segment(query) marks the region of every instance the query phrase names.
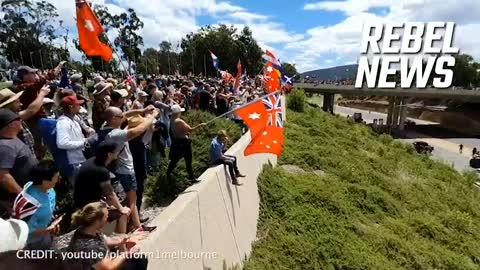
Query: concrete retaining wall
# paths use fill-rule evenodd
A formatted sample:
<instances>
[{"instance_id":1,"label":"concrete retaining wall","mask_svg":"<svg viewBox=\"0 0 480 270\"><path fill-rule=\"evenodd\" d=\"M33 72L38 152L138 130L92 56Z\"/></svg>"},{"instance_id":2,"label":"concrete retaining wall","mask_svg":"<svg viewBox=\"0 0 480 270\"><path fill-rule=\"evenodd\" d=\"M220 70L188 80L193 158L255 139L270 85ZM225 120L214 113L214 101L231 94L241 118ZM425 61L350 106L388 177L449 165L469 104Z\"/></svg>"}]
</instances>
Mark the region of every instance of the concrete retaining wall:
<instances>
[{"instance_id":1,"label":"concrete retaining wall","mask_svg":"<svg viewBox=\"0 0 480 270\"><path fill-rule=\"evenodd\" d=\"M200 178L202 182L191 187L182 194L151 223L158 228L146 240L139 244L141 251L149 256L149 269L180 269L184 270L193 269L226 269L236 266L241 266L252 250L252 243L256 238L259 209L259 197L257 185L257 177L261 172L264 164L276 164L277 156L269 154L261 154L244 157L243 152L250 141L250 134L248 132L226 152L237 157L239 170L248 177L239 179L243 186L232 186L225 166L219 166L208 169Z\"/></svg>"}]
</instances>

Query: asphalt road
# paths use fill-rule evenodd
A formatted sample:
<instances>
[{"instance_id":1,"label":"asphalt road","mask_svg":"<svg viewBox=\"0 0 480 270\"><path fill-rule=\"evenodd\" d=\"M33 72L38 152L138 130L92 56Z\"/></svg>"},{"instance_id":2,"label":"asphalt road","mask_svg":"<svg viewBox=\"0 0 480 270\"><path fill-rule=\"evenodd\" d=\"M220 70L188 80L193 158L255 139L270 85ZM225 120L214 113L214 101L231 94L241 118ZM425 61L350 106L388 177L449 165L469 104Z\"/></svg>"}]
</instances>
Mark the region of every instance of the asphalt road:
<instances>
[{"instance_id":1,"label":"asphalt road","mask_svg":"<svg viewBox=\"0 0 480 270\"><path fill-rule=\"evenodd\" d=\"M407 118L410 120L416 122L417 126L412 130L406 131L407 139L400 139L400 140L411 143L415 141L425 141L435 148L431 155L436 159L441 160L448 164L452 164L458 171L473 170L469 165L473 147L480 149L480 139L464 135L454 131L443 128L437 123L417 119ZM339 106L335 106L335 113L344 116L350 115L351 118L356 111L362 113L362 118L368 123L373 123L373 119L383 119L384 123L386 123L386 114L377 112ZM459 153L459 145L464 144L463 152Z\"/></svg>"}]
</instances>

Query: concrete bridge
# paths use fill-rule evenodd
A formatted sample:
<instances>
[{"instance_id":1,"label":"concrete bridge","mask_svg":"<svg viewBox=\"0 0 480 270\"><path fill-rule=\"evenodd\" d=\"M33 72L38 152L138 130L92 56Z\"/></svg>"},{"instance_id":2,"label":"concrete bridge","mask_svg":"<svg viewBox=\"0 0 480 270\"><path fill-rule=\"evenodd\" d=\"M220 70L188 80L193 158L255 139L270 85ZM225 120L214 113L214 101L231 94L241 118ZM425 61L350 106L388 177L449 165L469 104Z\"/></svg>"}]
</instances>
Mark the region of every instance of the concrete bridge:
<instances>
[{"instance_id":1,"label":"concrete bridge","mask_svg":"<svg viewBox=\"0 0 480 270\"><path fill-rule=\"evenodd\" d=\"M442 89L431 88L421 89L412 88L406 89L398 88L392 89L374 88L370 89L366 88L357 89L352 85L335 85L323 84L301 83L297 83L293 86L297 88L302 88L308 93L323 94L323 110L333 113L335 98L335 94L340 94L343 96L385 96L389 97L389 106L386 126L403 130L406 117L407 98L438 99L458 100L459 101L473 103L480 103L480 91L450 88Z\"/></svg>"}]
</instances>

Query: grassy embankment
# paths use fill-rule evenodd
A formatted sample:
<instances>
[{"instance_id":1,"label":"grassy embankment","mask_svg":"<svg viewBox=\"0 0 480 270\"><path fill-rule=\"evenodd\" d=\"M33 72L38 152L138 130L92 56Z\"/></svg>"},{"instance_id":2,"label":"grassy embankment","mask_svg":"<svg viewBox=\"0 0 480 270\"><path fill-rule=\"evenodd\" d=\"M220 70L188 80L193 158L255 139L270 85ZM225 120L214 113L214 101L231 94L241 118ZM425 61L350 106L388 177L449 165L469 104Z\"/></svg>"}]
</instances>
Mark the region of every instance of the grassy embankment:
<instances>
[{"instance_id":1,"label":"grassy embankment","mask_svg":"<svg viewBox=\"0 0 480 270\"><path fill-rule=\"evenodd\" d=\"M274 168L266 167L259 179L259 186L261 198L261 212L257 243L244 269L480 269L480 192L473 185L478 176L471 174L460 174L449 166L432 160L425 156L417 154L411 146L394 141L388 135L377 136L364 126L312 109L308 109L303 113L289 111L286 132L286 143L283 156L279 160L279 164L294 164L304 169L306 174L292 174L279 167ZM327 174L322 177L313 174L313 170L322 170Z\"/></svg>"}]
</instances>

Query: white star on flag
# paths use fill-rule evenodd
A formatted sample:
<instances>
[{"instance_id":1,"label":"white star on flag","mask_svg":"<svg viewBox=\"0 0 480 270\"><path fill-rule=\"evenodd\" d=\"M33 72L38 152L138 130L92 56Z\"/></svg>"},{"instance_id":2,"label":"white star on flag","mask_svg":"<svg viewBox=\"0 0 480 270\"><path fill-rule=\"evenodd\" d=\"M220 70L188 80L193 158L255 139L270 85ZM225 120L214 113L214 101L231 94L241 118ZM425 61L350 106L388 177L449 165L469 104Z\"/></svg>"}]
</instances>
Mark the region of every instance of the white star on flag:
<instances>
[{"instance_id":1,"label":"white star on flag","mask_svg":"<svg viewBox=\"0 0 480 270\"><path fill-rule=\"evenodd\" d=\"M249 118L253 120L260 119L261 114L259 114L255 112L256 113L249 114Z\"/></svg>"},{"instance_id":2,"label":"white star on flag","mask_svg":"<svg viewBox=\"0 0 480 270\"><path fill-rule=\"evenodd\" d=\"M268 66L267 69L268 72L272 72L273 70L272 66Z\"/></svg>"},{"instance_id":3,"label":"white star on flag","mask_svg":"<svg viewBox=\"0 0 480 270\"><path fill-rule=\"evenodd\" d=\"M94 32L95 29L94 28L93 24L91 20L85 20L85 28L92 32Z\"/></svg>"}]
</instances>

